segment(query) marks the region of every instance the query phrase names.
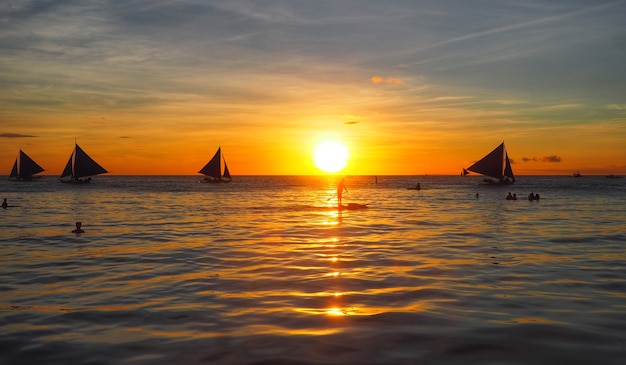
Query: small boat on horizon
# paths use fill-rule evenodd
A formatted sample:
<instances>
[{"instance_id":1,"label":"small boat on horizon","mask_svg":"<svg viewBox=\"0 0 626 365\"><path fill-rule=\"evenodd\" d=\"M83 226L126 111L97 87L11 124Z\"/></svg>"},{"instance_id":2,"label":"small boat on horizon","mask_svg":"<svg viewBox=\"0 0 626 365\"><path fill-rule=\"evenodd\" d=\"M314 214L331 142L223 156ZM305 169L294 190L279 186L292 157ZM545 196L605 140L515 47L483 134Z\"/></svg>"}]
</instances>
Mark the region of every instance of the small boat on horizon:
<instances>
[{"instance_id":1,"label":"small boat on horizon","mask_svg":"<svg viewBox=\"0 0 626 365\"><path fill-rule=\"evenodd\" d=\"M25 153L20 149L18 157L16 159L9 176L9 180L18 181L31 181L40 179L43 176L36 176L35 174L45 171L44 169Z\"/></svg>"},{"instance_id":2,"label":"small boat on horizon","mask_svg":"<svg viewBox=\"0 0 626 365\"><path fill-rule=\"evenodd\" d=\"M578 171L575 172L571 175L574 177L582 177L581 173Z\"/></svg>"},{"instance_id":3,"label":"small boat on horizon","mask_svg":"<svg viewBox=\"0 0 626 365\"><path fill-rule=\"evenodd\" d=\"M211 159L199 172L200 173L206 176L201 182L210 183L214 183L231 182L232 178L231 176L224 157L221 152L221 147L217 147L219 148ZM224 166L223 175L221 167L222 160L223 160Z\"/></svg>"},{"instance_id":4,"label":"small boat on horizon","mask_svg":"<svg viewBox=\"0 0 626 365\"><path fill-rule=\"evenodd\" d=\"M75 147L60 177L62 182L71 183L87 183L91 182L91 176L100 175L98 174L108 173L108 171L101 166L94 160L76 143ZM71 179L64 179L67 178L68 177Z\"/></svg>"},{"instance_id":5,"label":"small boat on horizon","mask_svg":"<svg viewBox=\"0 0 626 365\"><path fill-rule=\"evenodd\" d=\"M472 165L467 170L490 177L484 179L484 182L490 185L509 185L515 183L515 177L513 173L509 157L505 147L504 142L501 143L501 144L483 158Z\"/></svg>"}]
</instances>

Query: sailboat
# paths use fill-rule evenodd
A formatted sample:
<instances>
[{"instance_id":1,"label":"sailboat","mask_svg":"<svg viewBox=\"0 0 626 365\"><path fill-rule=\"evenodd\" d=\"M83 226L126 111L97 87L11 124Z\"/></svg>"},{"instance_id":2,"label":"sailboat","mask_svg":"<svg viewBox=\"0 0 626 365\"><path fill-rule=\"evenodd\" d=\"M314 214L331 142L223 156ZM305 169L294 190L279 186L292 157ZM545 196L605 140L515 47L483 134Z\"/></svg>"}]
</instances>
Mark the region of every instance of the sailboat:
<instances>
[{"instance_id":1,"label":"sailboat","mask_svg":"<svg viewBox=\"0 0 626 365\"><path fill-rule=\"evenodd\" d=\"M515 183L515 177L512 170L510 161L503 141L501 144L483 158L472 165L467 170L490 177L483 180L487 183L494 185L507 185Z\"/></svg>"},{"instance_id":2,"label":"sailboat","mask_svg":"<svg viewBox=\"0 0 626 365\"><path fill-rule=\"evenodd\" d=\"M225 160L221 152L221 147L219 147L212 159L198 172L206 176L201 182L214 183L228 182L232 181L232 179ZM221 163L223 159L224 167L223 173L222 175Z\"/></svg>"},{"instance_id":3,"label":"sailboat","mask_svg":"<svg viewBox=\"0 0 626 365\"><path fill-rule=\"evenodd\" d=\"M41 176L35 176L35 174L46 171L25 153L20 149L18 157L17 157L10 173L9 180L22 181L28 181L37 180L41 178Z\"/></svg>"},{"instance_id":4,"label":"sailboat","mask_svg":"<svg viewBox=\"0 0 626 365\"><path fill-rule=\"evenodd\" d=\"M109 172L101 166L88 155L84 151L77 143L75 147L60 177L61 181L65 182L82 183L87 183L91 181L91 176L92 176ZM69 176L70 180L63 180ZM88 177L87 180L83 178Z\"/></svg>"}]
</instances>

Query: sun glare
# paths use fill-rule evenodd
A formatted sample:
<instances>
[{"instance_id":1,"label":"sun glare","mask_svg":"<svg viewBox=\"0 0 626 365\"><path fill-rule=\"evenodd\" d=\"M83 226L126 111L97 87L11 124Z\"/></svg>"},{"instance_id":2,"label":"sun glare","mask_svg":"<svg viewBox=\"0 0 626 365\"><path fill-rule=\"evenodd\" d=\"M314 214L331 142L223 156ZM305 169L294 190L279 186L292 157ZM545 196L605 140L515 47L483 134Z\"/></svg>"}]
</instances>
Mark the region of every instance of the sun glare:
<instances>
[{"instance_id":1,"label":"sun glare","mask_svg":"<svg viewBox=\"0 0 626 365\"><path fill-rule=\"evenodd\" d=\"M316 167L325 172L330 173L341 171L347 164L349 156L347 147L343 144L335 140L325 140L316 145L313 152L313 159Z\"/></svg>"}]
</instances>

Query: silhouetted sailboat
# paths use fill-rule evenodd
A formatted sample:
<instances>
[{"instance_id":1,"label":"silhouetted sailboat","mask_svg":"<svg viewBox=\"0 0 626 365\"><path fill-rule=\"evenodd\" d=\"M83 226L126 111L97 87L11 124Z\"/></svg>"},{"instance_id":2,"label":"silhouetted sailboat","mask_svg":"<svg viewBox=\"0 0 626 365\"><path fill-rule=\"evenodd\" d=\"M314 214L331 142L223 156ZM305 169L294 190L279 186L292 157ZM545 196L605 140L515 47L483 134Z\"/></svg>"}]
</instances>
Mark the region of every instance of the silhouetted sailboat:
<instances>
[{"instance_id":1,"label":"silhouetted sailboat","mask_svg":"<svg viewBox=\"0 0 626 365\"><path fill-rule=\"evenodd\" d=\"M483 180L487 183L495 185L507 185L515 183L515 178L511 166L507 151L503 142L491 152L468 168L467 170L487 176L497 180L487 179Z\"/></svg>"},{"instance_id":2,"label":"silhouetted sailboat","mask_svg":"<svg viewBox=\"0 0 626 365\"><path fill-rule=\"evenodd\" d=\"M228 182L232 181L232 179L224 158L221 152L221 147L219 147L212 159L198 172L206 176L201 182L214 183ZM224 170L222 175L221 163L223 159L224 165Z\"/></svg>"},{"instance_id":3,"label":"silhouetted sailboat","mask_svg":"<svg viewBox=\"0 0 626 365\"><path fill-rule=\"evenodd\" d=\"M25 153L20 149L19 154L15 161L9 177L10 180L21 181L28 181L37 180L41 178L41 176L35 176L35 174L46 171Z\"/></svg>"},{"instance_id":4,"label":"silhouetted sailboat","mask_svg":"<svg viewBox=\"0 0 626 365\"><path fill-rule=\"evenodd\" d=\"M60 177L61 181L65 182L82 183L87 183L91 181L91 176L109 172L101 166L82 150L77 143ZM69 181L62 178L66 178L70 177ZM83 179L88 176L90 178Z\"/></svg>"}]
</instances>

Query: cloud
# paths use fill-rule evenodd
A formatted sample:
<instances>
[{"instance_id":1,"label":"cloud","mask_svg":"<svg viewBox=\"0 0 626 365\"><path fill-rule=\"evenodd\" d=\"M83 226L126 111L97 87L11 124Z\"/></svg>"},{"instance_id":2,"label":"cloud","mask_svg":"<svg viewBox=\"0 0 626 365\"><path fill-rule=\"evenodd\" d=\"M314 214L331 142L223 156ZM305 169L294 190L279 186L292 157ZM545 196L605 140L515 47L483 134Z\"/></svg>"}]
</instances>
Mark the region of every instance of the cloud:
<instances>
[{"instance_id":1,"label":"cloud","mask_svg":"<svg viewBox=\"0 0 626 365\"><path fill-rule=\"evenodd\" d=\"M572 103L570 104L563 104L553 105L547 106L542 109L546 110L562 110L579 109L583 108L585 105L577 103Z\"/></svg>"},{"instance_id":2,"label":"cloud","mask_svg":"<svg viewBox=\"0 0 626 365\"><path fill-rule=\"evenodd\" d=\"M403 82L401 79L393 77L387 77L385 78L381 76L376 75L371 78L372 83L377 84L399 85L403 84Z\"/></svg>"},{"instance_id":3,"label":"cloud","mask_svg":"<svg viewBox=\"0 0 626 365\"><path fill-rule=\"evenodd\" d=\"M554 155L550 155L552 156L545 156L540 158L534 157L523 157L522 160L524 162L536 162L555 163L559 163L563 160L560 156Z\"/></svg>"},{"instance_id":4,"label":"cloud","mask_svg":"<svg viewBox=\"0 0 626 365\"><path fill-rule=\"evenodd\" d=\"M29 138L36 137L38 136L30 135L21 134L11 133L2 133L1 135L0 133L0 138Z\"/></svg>"},{"instance_id":5,"label":"cloud","mask_svg":"<svg viewBox=\"0 0 626 365\"><path fill-rule=\"evenodd\" d=\"M611 104L604 106L607 108L605 109L614 110L626 110L626 104Z\"/></svg>"},{"instance_id":6,"label":"cloud","mask_svg":"<svg viewBox=\"0 0 626 365\"><path fill-rule=\"evenodd\" d=\"M344 124L349 125L353 125L359 123L358 121L347 121L349 122L345 122Z\"/></svg>"},{"instance_id":7,"label":"cloud","mask_svg":"<svg viewBox=\"0 0 626 365\"><path fill-rule=\"evenodd\" d=\"M562 159L561 158L560 156L552 155L550 156L545 156L541 158L541 162L556 163L560 163Z\"/></svg>"}]
</instances>

